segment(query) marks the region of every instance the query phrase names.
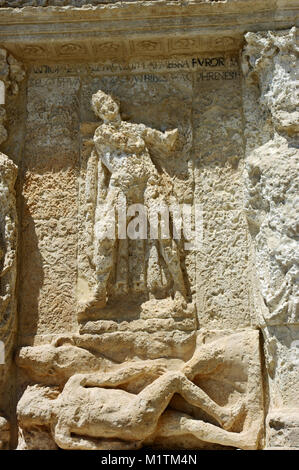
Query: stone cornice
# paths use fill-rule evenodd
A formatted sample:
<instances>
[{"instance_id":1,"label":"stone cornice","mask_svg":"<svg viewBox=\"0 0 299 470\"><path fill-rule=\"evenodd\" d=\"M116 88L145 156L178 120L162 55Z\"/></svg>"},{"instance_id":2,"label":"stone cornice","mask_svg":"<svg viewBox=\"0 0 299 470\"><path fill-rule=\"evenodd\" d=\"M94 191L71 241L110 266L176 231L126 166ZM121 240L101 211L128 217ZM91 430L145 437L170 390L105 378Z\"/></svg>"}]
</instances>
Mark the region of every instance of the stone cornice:
<instances>
[{"instance_id":1,"label":"stone cornice","mask_svg":"<svg viewBox=\"0 0 299 470\"><path fill-rule=\"evenodd\" d=\"M233 0L224 2L208 3L200 1L161 1L132 2L128 3L123 2L93 6L87 5L81 8L71 6L61 7L42 7L0 8L0 45L5 47L24 61L34 62L45 59L52 60L90 60L107 55L116 57L165 55L213 49L221 44L221 38L224 38L224 48L237 47L244 32L274 29L284 29L294 26L298 18L299 4L298 0ZM180 43L180 48L173 47L173 41L182 38L189 38L191 42ZM215 37L217 44L212 44Z\"/></svg>"}]
</instances>

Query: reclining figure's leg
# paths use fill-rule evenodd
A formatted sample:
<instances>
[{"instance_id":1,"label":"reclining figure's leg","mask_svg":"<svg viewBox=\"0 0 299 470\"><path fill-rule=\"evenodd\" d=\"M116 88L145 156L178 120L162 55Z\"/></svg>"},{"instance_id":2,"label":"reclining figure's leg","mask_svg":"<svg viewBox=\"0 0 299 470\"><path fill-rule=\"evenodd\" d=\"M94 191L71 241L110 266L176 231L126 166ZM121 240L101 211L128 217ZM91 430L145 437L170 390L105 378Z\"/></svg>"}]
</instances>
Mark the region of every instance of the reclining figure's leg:
<instances>
[{"instance_id":1,"label":"reclining figure's leg","mask_svg":"<svg viewBox=\"0 0 299 470\"><path fill-rule=\"evenodd\" d=\"M152 414L158 417L163 413L175 393L179 394L189 403L200 408L216 419L223 427L230 428L237 415L240 411L240 407L228 409L220 406L215 402L202 390L185 377L184 373L178 372L168 372L156 380L139 393L134 404L140 412L142 410L148 417L149 413L148 410L152 410Z\"/></svg>"},{"instance_id":2,"label":"reclining figure's leg","mask_svg":"<svg viewBox=\"0 0 299 470\"><path fill-rule=\"evenodd\" d=\"M157 435L160 437L167 437L179 435L190 434L203 441L228 446L237 447L246 450L257 449L257 439L255 434L250 431L238 433L227 431L209 423L194 419L184 413L168 410L161 417L158 424L158 431Z\"/></svg>"}]
</instances>

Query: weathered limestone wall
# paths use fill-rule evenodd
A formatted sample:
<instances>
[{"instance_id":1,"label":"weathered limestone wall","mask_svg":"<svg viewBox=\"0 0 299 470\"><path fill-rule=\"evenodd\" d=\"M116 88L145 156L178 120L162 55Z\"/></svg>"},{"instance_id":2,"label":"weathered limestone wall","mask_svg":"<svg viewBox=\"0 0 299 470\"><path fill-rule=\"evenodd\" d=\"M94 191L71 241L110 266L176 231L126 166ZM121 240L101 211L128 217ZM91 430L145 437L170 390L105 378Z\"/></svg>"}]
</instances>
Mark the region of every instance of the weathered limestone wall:
<instances>
[{"instance_id":1,"label":"weathered limestone wall","mask_svg":"<svg viewBox=\"0 0 299 470\"><path fill-rule=\"evenodd\" d=\"M295 76L297 54L294 18L297 2L240 0L224 2L151 2L79 8L2 8L0 39L3 62L0 77L6 88L6 104L0 107L1 164L0 187L0 340L5 343L6 359L0 370L0 443L3 448L36 449L136 449L146 445L159 448L224 449L296 448L299 444L298 375L298 235L296 223L296 178L298 171L298 118ZM166 240L159 232L157 239L100 239L99 234L113 223L111 214L125 198L127 205L140 203L157 212L160 205L184 204L193 207L202 238L198 246L188 250L186 234L178 241L172 231ZM133 215L126 214L124 224L129 227ZM17 21L18 36L13 32Z\"/></svg>"},{"instance_id":2,"label":"weathered limestone wall","mask_svg":"<svg viewBox=\"0 0 299 470\"><path fill-rule=\"evenodd\" d=\"M18 222L15 187L18 169L17 165L6 155L0 151L0 283L0 412L0 449L8 448L10 435L8 419L14 416L15 405L14 401L16 380L13 360L14 346L17 334L17 298L15 294L17 277ZM4 143L8 137L6 126L7 122L13 126L13 114L10 114L11 106L16 102L19 91L19 84L24 78L25 73L20 63L4 49L0 49L0 76L2 85L1 89L0 114L0 145ZM14 156L17 156L17 149L14 149Z\"/></svg>"},{"instance_id":3,"label":"weathered limestone wall","mask_svg":"<svg viewBox=\"0 0 299 470\"><path fill-rule=\"evenodd\" d=\"M286 31L262 33L246 33L246 44L243 55L243 65L245 74L244 95L246 150L246 167L245 174L247 213L255 250L256 286L256 306L265 341L265 351L269 381L269 413L267 418L268 428L267 442L269 446L295 446L299 435L297 402L298 394L298 262L298 228L297 224L298 212L298 133L299 127L298 98L296 88L296 71L298 67L298 49L296 45L296 29Z\"/></svg>"}]
</instances>

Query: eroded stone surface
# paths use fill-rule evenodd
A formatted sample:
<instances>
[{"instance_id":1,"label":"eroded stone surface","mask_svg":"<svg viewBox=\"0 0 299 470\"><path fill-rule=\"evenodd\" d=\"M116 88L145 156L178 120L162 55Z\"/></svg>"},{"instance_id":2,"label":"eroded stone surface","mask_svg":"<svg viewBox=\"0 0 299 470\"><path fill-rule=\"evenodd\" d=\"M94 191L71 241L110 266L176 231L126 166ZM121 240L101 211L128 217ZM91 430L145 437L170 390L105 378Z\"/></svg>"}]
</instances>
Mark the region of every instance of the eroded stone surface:
<instances>
[{"instance_id":1,"label":"eroded stone surface","mask_svg":"<svg viewBox=\"0 0 299 470\"><path fill-rule=\"evenodd\" d=\"M0 48L0 95L0 146L7 138L7 131L4 125L6 118L5 102L6 98L6 93L17 95L19 90L19 84L24 78L25 72L22 66L6 49Z\"/></svg>"},{"instance_id":2,"label":"eroded stone surface","mask_svg":"<svg viewBox=\"0 0 299 470\"><path fill-rule=\"evenodd\" d=\"M8 421L4 418L2 417L0 417L0 450L7 450L9 447L10 433L10 429Z\"/></svg>"},{"instance_id":3,"label":"eroded stone surface","mask_svg":"<svg viewBox=\"0 0 299 470\"><path fill-rule=\"evenodd\" d=\"M81 175L79 219L82 226L78 264L77 298L80 326L79 332L56 336L50 345L44 344L21 348L16 362L37 385L27 387L18 405L18 418L21 431L19 448L52 448L55 444L64 449L134 449L146 445L163 445L164 438L173 446L178 436L191 435L186 446L202 447L202 443L255 449L260 445L263 417L263 404L258 332L247 330L230 335L224 330L197 337L196 298L197 291L196 278L184 271L181 264L182 257L173 240L158 239L150 248L156 247L156 266L154 266L153 251L148 251L147 263L142 266L146 257L148 240L127 240L119 254L121 247L114 237L99 237L99 231L109 230L114 219L108 209L113 209L122 195L128 204L137 203L158 209L161 203L170 203L181 196L179 187L172 186L166 163L176 144L180 150L180 134L176 128L162 132L152 127L123 121L120 114L118 101L100 90L92 96L92 105L103 124L86 123L81 127L85 141ZM181 401L175 402L175 413L167 408L174 396L181 395ZM219 387L214 382L214 373L223 385L219 396ZM190 156L191 146L184 148L186 159ZM239 223L238 212L233 209L235 224ZM242 316L235 325L235 330L242 325ZM185 132L181 134L181 143L189 135ZM93 142L87 138L94 133ZM237 352L240 348L243 352L240 357ZM99 413L99 399L102 403Z\"/></svg>"},{"instance_id":4,"label":"eroded stone surface","mask_svg":"<svg viewBox=\"0 0 299 470\"><path fill-rule=\"evenodd\" d=\"M299 366L296 349L298 342L298 264L299 260L298 241L298 173L299 168L298 135L298 99L295 74L298 66L298 49L296 45L296 28L287 31L262 33L247 33L246 38L247 43L243 57L243 66L245 74L244 100L246 124L245 130L246 142L246 164L245 168L246 188L246 210L255 250L254 262L257 275L255 285L256 306L264 333L266 361L269 374L270 400L268 445L276 447L293 446L298 444L295 431L289 431L290 417L296 407ZM281 416L286 416L286 423L282 424L283 418L277 421L275 417L281 408Z\"/></svg>"},{"instance_id":5,"label":"eroded stone surface","mask_svg":"<svg viewBox=\"0 0 299 470\"><path fill-rule=\"evenodd\" d=\"M8 157L0 152L0 347L1 351L0 370L0 414L10 415L10 398L7 393L10 387L10 373L12 366L12 354L16 332L16 303L15 292L17 269L17 219L15 189L15 183L17 175L17 167ZM8 423L4 418L0 416L0 447L6 448L8 444L9 439L8 435L9 431Z\"/></svg>"}]
</instances>

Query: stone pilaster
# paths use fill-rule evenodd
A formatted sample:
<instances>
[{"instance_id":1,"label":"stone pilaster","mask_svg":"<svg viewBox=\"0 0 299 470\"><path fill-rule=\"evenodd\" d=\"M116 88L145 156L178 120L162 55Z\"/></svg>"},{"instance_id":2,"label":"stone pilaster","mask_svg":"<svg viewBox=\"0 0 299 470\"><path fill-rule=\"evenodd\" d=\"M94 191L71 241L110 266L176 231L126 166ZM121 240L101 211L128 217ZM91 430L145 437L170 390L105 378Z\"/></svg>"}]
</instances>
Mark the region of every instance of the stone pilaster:
<instances>
[{"instance_id":1,"label":"stone pilaster","mask_svg":"<svg viewBox=\"0 0 299 470\"><path fill-rule=\"evenodd\" d=\"M243 91L245 126L246 154L245 175L247 216L253 244L255 273L253 275L256 307L264 337L264 347L269 389L269 407L267 419L267 447L294 447L298 444L299 430L298 387L299 357L298 352L299 336L298 283L298 229L295 206L298 190L296 183L299 166L298 137L298 100L296 96L295 79L296 62L298 50L296 46L296 29L292 29L279 32L247 33L245 37L246 43L243 53L243 62L244 84Z\"/></svg>"}]
</instances>

